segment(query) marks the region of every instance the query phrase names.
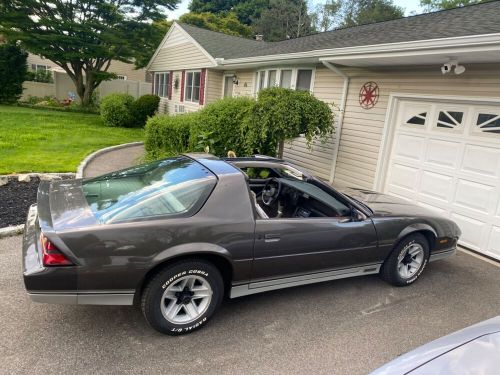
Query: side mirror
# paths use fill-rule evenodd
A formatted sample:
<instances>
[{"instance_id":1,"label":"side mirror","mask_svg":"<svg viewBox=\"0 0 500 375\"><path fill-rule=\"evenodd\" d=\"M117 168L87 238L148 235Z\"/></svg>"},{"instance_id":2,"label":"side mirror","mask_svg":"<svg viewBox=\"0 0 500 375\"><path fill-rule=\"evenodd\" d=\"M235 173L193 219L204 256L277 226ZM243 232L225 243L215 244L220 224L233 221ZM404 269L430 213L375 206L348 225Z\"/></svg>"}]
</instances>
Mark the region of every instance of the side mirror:
<instances>
[{"instance_id":1,"label":"side mirror","mask_svg":"<svg viewBox=\"0 0 500 375\"><path fill-rule=\"evenodd\" d=\"M346 217L340 220L339 222L342 223L354 222L363 221L366 219L366 216L361 212L353 208L351 212L351 213L350 217Z\"/></svg>"}]
</instances>

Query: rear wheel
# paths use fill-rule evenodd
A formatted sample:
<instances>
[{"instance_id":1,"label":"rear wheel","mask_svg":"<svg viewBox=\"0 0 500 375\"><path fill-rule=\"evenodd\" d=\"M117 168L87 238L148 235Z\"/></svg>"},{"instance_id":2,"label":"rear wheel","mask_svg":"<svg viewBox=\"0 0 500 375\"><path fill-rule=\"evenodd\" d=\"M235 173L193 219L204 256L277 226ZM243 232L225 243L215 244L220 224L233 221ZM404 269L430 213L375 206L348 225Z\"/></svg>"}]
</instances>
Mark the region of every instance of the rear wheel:
<instances>
[{"instance_id":1,"label":"rear wheel","mask_svg":"<svg viewBox=\"0 0 500 375\"><path fill-rule=\"evenodd\" d=\"M220 273L217 268L208 262L199 260L184 260L167 267L154 276L145 287L141 300L141 308L146 319L151 326L160 332L172 335L179 335L194 331L204 326L213 315L221 303L224 293L224 284Z\"/></svg>"},{"instance_id":2,"label":"rear wheel","mask_svg":"<svg viewBox=\"0 0 500 375\"><path fill-rule=\"evenodd\" d=\"M381 273L381 277L388 282L396 286L404 286L409 285L416 281L425 268L429 258L429 245L427 239L422 234L416 233L403 238L393 250L382 266Z\"/></svg>"}]
</instances>

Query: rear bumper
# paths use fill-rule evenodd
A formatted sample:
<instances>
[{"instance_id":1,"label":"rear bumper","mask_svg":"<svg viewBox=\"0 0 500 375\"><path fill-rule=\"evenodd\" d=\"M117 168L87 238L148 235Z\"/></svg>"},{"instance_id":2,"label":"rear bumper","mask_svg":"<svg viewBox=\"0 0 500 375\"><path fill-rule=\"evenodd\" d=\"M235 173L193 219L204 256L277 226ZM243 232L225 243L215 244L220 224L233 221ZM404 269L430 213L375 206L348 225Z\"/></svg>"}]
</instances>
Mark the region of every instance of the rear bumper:
<instances>
[{"instance_id":1,"label":"rear bumper","mask_svg":"<svg viewBox=\"0 0 500 375\"><path fill-rule=\"evenodd\" d=\"M28 293L71 293L77 289L77 266L63 267L44 267L42 263L42 256L41 252L39 219L37 205L32 205L29 210L23 237L22 255L23 273L24 284ZM55 233L49 230L43 233L55 237Z\"/></svg>"}]
</instances>

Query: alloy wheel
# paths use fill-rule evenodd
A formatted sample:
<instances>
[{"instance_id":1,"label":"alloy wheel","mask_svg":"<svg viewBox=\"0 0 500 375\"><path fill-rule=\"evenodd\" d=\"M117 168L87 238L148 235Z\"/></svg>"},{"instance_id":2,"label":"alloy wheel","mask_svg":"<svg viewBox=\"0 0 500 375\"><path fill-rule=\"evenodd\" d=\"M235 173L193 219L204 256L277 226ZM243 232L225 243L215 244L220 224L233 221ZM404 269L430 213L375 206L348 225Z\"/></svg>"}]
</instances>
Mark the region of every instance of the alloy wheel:
<instances>
[{"instance_id":1,"label":"alloy wheel","mask_svg":"<svg viewBox=\"0 0 500 375\"><path fill-rule=\"evenodd\" d=\"M164 292L161 301L161 311L165 319L174 324L185 324L194 321L204 314L211 302L213 292L211 287L207 280L201 277L192 275L188 275L180 278L168 286Z\"/></svg>"}]
</instances>

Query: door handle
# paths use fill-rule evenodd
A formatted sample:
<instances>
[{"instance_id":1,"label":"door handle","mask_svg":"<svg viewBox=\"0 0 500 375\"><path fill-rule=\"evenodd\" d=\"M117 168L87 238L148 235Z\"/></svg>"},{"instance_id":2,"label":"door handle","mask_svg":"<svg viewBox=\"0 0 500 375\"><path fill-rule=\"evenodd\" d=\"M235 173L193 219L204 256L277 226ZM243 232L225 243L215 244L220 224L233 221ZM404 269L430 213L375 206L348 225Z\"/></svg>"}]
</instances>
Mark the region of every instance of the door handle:
<instances>
[{"instance_id":1,"label":"door handle","mask_svg":"<svg viewBox=\"0 0 500 375\"><path fill-rule=\"evenodd\" d=\"M268 234L264 235L265 242L276 242L280 241L280 234Z\"/></svg>"}]
</instances>

